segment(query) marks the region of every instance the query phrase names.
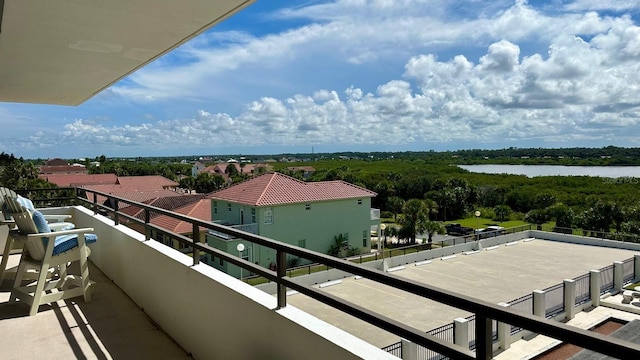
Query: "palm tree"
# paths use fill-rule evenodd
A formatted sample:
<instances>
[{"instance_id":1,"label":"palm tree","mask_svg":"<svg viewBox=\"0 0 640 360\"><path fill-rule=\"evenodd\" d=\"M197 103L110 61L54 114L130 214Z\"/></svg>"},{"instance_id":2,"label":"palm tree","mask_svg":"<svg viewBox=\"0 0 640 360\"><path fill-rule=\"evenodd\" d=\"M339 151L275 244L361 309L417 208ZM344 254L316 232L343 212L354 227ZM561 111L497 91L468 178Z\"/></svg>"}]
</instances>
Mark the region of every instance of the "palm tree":
<instances>
[{"instance_id":1,"label":"palm tree","mask_svg":"<svg viewBox=\"0 0 640 360\"><path fill-rule=\"evenodd\" d=\"M425 199L424 202L426 207L428 211L428 218L431 219L435 219L435 216L438 212L438 205L434 200L430 199Z\"/></svg>"},{"instance_id":2,"label":"palm tree","mask_svg":"<svg viewBox=\"0 0 640 360\"><path fill-rule=\"evenodd\" d=\"M403 226L401 231L406 237L410 238L411 243L415 245L416 235L417 234L425 231L426 224L429 220L429 211L424 201L420 199L410 199L402 207L403 216L400 218L399 223Z\"/></svg>"},{"instance_id":3,"label":"palm tree","mask_svg":"<svg viewBox=\"0 0 640 360\"><path fill-rule=\"evenodd\" d=\"M445 230L441 223L436 221L428 221L425 223L425 227L424 231L427 233L428 237L428 243L432 242L433 235L436 233L440 234L444 234Z\"/></svg>"}]
</instances>

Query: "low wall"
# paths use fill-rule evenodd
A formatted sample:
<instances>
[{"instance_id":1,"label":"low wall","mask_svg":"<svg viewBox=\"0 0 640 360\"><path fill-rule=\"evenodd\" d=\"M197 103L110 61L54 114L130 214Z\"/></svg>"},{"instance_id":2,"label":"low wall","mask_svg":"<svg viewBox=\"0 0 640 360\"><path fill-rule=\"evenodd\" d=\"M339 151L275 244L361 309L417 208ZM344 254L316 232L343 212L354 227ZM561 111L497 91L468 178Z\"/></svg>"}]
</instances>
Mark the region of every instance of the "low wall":
<instances>
[{"instance_id":1,"label":"low wall","mask_svg":"<svg viewBox=\"0 0 640 360\"><path fill-rule=\"evenodd\" d=\"M540 239L563 242L595 246L624 249L636 251L640 251L640 244L638 243L624 242L616 240L612 240L581 236L535 230L530 230L530 236Z\"/></svg>"},{"instance_id":2,"label":"low wall","mask_svg":"<svg viewBox=\"0 0 640 360\"><path fill-rule=\"evenodd\" d=\"M329 358L350 359L395 359L391 355L343 331L291 306L276 310L276 298L204 264L192 266L192 258L153 240L145 241L144 236L122 225L114 226L113 221L81 207L71 208L77 227L93 227L100 240L92 245L91 261L122 290L175 341L196 359L325 359Z\"/></svg>"}]
</instances>

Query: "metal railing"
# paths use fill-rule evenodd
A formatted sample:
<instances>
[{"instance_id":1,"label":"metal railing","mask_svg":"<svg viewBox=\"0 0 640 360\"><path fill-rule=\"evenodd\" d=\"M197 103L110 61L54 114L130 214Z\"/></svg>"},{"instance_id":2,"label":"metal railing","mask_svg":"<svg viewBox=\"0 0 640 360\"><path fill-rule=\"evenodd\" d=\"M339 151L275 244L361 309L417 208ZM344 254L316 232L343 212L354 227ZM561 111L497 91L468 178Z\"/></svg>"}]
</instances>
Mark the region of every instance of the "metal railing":
<instances>
[{"instance_id":1,"label":"metal railing","mask_svg":"<svg viewBox=\"0 0 640 360\"><path fill-rule=\"evenodd\" d=\"M628 283L634 280L635 274L635 265L634 258L630 258L628 259L623 261L623 283Z\"/></svg>"},{"instance_id":2,"label":"metal railing","mask_svg":"<svg viewBox=\"0 0 640 360\"><path fill-rule=\"evenodd\" d=\"M99 213L111 216L116 225L123 220L142 225L146 239L150 239L151 230L155 230L167 233L167 230L150 223L151 214L166 215L192 224L192 238L176 233L170 233L174 239L191 247L192 251L193 265L199 265L201 252L220 258L244 269L269 279L277 284L277 309L287 306L287 287L332 307L417 344L450 358L461 359L492 359L493 322L497 321L510 324L569 343L605 354L612 354L624 358L640 358L640 346L629 342L580 329L510 309L452 291L443 289L408 279L404 279L378 270L361 266L348 261L221 225L187 216L94 190L77 188L74 203L81 203ZM448 342L358 305L308 285L300 283L286 276L286 262L288 254L310 260L360 276L394 288L470 312L475 314L475 356ZM217 231L275 250L277 259L275 271L262 267L198 241L201 228ZM141 208L144 215L142 220L119 211L119 203L123 203ZM109 199L114 208L97 203L98 195Z\"/></svg>"},{"instance_id":3,"label":"metal railing","mask_svg":"<svg viewBox=\"0 0 640 360\"><path fill-rule=\"evenodd\" d=\"M398 342L382 348L382 350L390 353L395 356L399 358L402 358L402 342Z\"/></svg>"},{"instance_id":4,"label":"metal railing","mask_svg":"<svg viewBox=\"0 0 640 360\"><path fill-rule=\"evenodd\" d=\"M610 265L600 269L601 279L601 285L600 294L604 294L614 289L615 284L614 283L614 265Z\"/></svg>"},{"instance_id":5,"label":"metal railing","mask_svg":"<svg viewBox=\"0 0 640 360\"><path fill-rule=\"evenodd\" d=\"M517 299L511 300L513 301L508 302L510 308L515 310L524 312L528 314L533 314L533 294L529 294L524 296ZM522 330L522 328L517 326L512 325L510 331L511 334L514 334Z\"/></svg>"},{"instance_id":6,"label":"metal railing","mask_svg":"<svg viewBox=\"0 0 640 360\"><path fill-rule=\"evenodd\" d=\"M561 314L564 310L564 283L560 283L542 290L546 293L546 301L545 318L552 318L556 315Z\"/></svg>"},{"instance_id":7,"label":"metal railing","mask_svg":"<svg viewBox=\"0 0 640 360\"><path fill-rule=\"evenodd\" d=\"M454 342L454 325L455 324L451 323L431 330L426 332L428 334L453 344ZM418 345L418 360L435 360L446 359L447 357L437 352L427 348Z\"/></svg>"},{"instance_id":8,"label":"metal railing","mask_svg":"<svg viewBox=\"0 0 640 360\"><path fill-rule=\"evenodd\" d=\"M591 273L587 273L574 278L576 285L576 294L575 298L574 305L580 305L587 302L591 300L590 281Z\"/></svg>"}]
</instances>

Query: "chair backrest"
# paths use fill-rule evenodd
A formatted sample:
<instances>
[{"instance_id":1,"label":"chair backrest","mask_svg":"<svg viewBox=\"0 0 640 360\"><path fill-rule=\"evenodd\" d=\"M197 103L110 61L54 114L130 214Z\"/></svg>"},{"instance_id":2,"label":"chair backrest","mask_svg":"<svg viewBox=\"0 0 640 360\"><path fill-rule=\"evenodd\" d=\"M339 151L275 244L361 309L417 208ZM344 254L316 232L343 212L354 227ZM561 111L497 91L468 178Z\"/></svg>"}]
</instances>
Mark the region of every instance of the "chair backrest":
<instances>
[{"instance_id":1,"label":"chair backrest","mask_svg":"<svg viewBox=\"0 0 640 360\"><path fill-rule=\"evenodd\" d=\"M4 196L5 205L12 217L20 233L25 235L30 234L46 233L51 232L41 213L35 210L29 210L19 202L16 198L9 196ZM42 238L31 238L27 240L25 246L31 257L36 260L43 260L45 253L45 245L48 240L47 236Z\"/></svg>"},{"instance_id":2,"label":"chair backrest","mask_svg":"<svg viewBox=\"0 0 640 360\"><path fill-rule=\"evenodd\" d=\"M5 204L5 196L8 196L13 198L17 197L17 194L13 191L9 189L4 187L0 187L0 210L2 213L5 220L10 220L11 218L10 214L9 214Z\"/></svg>"}]
</instances>

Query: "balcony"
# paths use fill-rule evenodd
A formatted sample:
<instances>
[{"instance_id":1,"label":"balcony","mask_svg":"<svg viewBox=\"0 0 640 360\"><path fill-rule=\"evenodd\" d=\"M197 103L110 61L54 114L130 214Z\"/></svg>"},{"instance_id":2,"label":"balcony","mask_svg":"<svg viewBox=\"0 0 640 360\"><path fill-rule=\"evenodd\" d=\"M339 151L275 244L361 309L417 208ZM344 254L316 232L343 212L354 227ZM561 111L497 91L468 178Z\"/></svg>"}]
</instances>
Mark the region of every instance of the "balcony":
<instances>
[{"instance_id":1,"label":"balcony","mask_svg":"<svg viewBox=\"0 0 640 360\"><path fill-rule=\"evenodd\" d=\"M258 234L258 223L250 223L252 224L232 225L228 226L229 228L253 234ZM230 235L223 232L217 231L212 229L208 229L208 234L225 240L231 240L235 238Z\"/></svg>"},{"instance_id":2,"label":"balcony","mask_svg":"<svg viewBox=\"0 0 640 360\"><path fill-rule=\"evenodd\" d=\"M0 291L0 323L2 354L10 358L39 357L54 358L165 357L172 353L178 358L191 356L196 359L217 358L240 359L244 358L313 359L395 359L392 355L374 346L287 304L286 290L295 290L410 341L456 359L487 359L492 357L492 322L497 320L587 348L624 358L639 358L640 346L611 338L444 290L396 277L390 274L265 238L244 231L202 221L137 203L146 211L161 212L194 223L194 232L203 227L272 248L277 252L278 266L275 272L174 233L175 238L192 246L194 254L183 254L119 223L119 219L127 216L114 209L109 214L110 218L97 214L101 205L79 198L75 201L91 207L75 206L48 209L47 213L70 214L77 226L94 228L100 240L91 246L92 278L97 281L92 302L86 304L80 299L41 307L38 315L29 318L25 307L6 304L7 281ZM303 285L285 275L286 254L303 257L383 284L475 314L476 353L472 352L310 286ZM199 262L201 252L211 254L271 280L277 286L277 296L270 295ZM137 320L129 325L120 322L129 318ZM146 233L155 226L145 222Z\"/></svg>"}]
</instances>

